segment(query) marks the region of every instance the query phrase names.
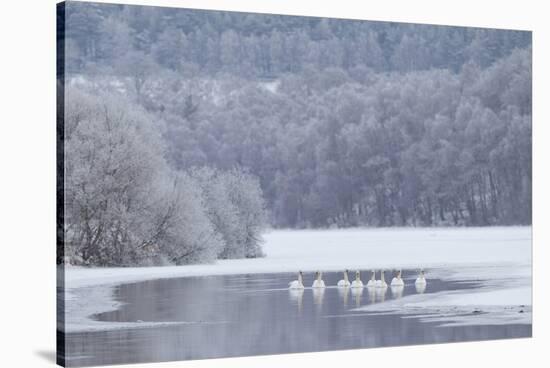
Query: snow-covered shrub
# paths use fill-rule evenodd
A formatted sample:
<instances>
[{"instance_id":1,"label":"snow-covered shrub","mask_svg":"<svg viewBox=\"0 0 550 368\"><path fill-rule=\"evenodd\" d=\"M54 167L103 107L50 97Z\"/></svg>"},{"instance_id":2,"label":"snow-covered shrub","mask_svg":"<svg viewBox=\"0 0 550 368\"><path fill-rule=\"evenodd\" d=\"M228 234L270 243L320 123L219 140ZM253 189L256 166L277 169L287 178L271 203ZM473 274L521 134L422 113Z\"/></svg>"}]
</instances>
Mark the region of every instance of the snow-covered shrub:
<instances>
[{"instance_id":1,"label":"snow-covered shrub","mask_svg":"<svg viewBox=\"0 0 550 368\"><path fill-rule=\"evenodd\" d=\"M244 257L249 258L261 257L263 254L261 247L263 240L261 236L267 222L267 214L261 188L258 179L250 174L240 169L234 169L222 174L225 187L231 202L236 208L238 213L240 231L242 231L241 236L244 236L243 247Z\"/></svg>"},{"instance_id":2,"label":"snow-covered shrub","mask_svg":"<svg viewBox=\"0 0 550 368\"><path fill-rule=\"evenodd\" d=\"M154 122L145 111L117 95L96 92L92 95L69 87L66 91L64 186L65 205L64 232L66 263L88 265L117 266L202 263L221 258L255 257L261 255L261 231L265 222L265 213L262 195L257 180L241 171L222 172L209 169L194 170L189 174L177 172L166 163L163 150L164 143Z\"/></svg>"},{"instance_id":3,"label":"snow-covered shrub","mask_svg":"<svg viewBox=\"0 0 550 368\"><path fill-rule=\"evenodd\" d=\"M157 259L163 255L175 264L214 260L219 246L219 241L204 211L200 189L191 180L171 173L163 157L161 138L145 112L114 95L106 94L92 96L69 88L66 92L67 111L65 119L66 128L65 143L65 239L68 255L72 255L72 261L92 265L134 265Z\"/></svg>"},{"instance_id":4,"label":"snow-covered shrub","mask_svg":"<svg viewBox=\"0 0 550 368\"><path fill-rule=\"evenodd\" d=\"M265 226L267 218L262 194L258 182L255 178L241 170L237 169L226 171L222 171L204 167L192 169L191 174L199 183L202 188L208 215L216 230L222 237L223 245L217 257L226 259L246 257L250 258L262 256L261 245L261 233Z\"/></svg>"}]
</instances>

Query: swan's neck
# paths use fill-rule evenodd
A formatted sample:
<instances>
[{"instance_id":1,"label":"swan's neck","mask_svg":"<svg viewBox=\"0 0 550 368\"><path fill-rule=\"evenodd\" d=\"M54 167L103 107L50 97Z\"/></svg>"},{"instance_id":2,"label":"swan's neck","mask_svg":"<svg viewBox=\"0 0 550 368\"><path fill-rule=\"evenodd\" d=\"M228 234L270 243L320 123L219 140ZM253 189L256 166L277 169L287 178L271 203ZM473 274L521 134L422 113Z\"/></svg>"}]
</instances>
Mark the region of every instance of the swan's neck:
<instances>
[{"instance_id":1,"label":"swan's neck","mask_svg":"<svg viewBox=\"0 0 550 368\"><path fill-rule=\"evenodd\" d=\"M322 275L320 272L317 277L317 280L320 281L321 281L322 277Z\"/></svg>"},{"instance_id":2,"label":"swan's neck","mask_svg":"<svg viewBox=\"0 0 550 368\"><path fill-rule=\"evenodd\" d=\"M384 282L385 280L384 276L384 272L382 270L381 275L381 281Z\"/></svg>"},{"instance_id":3,"label":"swan's neck","mask_svg":"<svg viewBox=\"0 0 550 368\"><path fill-rule=\"evenodd\" d=\"M373 272L371 276L371 280L375 281L375 273Z\"/></svg>"},{"instance_id":4,"label":"swan's neck","mask_svg":"<svg viewBox=\"0 0 550 368\"><path fill-rule=\"evenodd\" d=\"M347 283L349 281L348 277L348 273L346 272L344 272L344 279Z\"/></svg>"},{"instance_id":5,"label":"swan's neck","mask_svg":"<svg viewBox=\"0 0 550 368\"><path fill-rule=\"evenodd\" d=\"M298 280L300 284L304 284L303 283L302 275L300 274L298 274Z\"/></svg>"}]
</instances>

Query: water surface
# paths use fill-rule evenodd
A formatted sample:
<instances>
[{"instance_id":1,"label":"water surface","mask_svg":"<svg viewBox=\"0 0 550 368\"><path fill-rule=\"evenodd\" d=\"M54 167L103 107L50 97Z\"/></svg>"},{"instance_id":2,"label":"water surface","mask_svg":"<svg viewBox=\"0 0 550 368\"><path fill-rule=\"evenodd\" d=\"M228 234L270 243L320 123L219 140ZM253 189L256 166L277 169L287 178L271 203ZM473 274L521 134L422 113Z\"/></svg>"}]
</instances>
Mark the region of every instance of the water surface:
<instances>
[{"instance_id":1,"label":"water surface","mask_svg":"<svg viewBox=\"0 0 550 368\"><path fill-rule=\"evenodd\" d=\"M71 366L82 366L194 359L376 347L493 339L531 336L531 325L450 326L442 328L437 322L421 322L415 318L402 318L401 316L351 311L357 307L423 292L428 294L440 291L466 289L478 287L477 283L430 279L426 290L417 290L414 284L415 272L403 271L406 287L402 290L388 290L371 293L368 289L344 289L329 287L324 290L287 290L287 283L297 277L288 273L193 277L155 280L122 285L115 289L115 298L125 304L118 310L92 316L96 320L118 322L189 322L182 325L103 331L70 333L66 335L66 365ZM327 285L335 285L342 273L325 273L323 277ZM305 274L305 286L311 286L313 274ZM370 273L364 271L361 276L365 282Z\"/></svg>"}]
</instances>

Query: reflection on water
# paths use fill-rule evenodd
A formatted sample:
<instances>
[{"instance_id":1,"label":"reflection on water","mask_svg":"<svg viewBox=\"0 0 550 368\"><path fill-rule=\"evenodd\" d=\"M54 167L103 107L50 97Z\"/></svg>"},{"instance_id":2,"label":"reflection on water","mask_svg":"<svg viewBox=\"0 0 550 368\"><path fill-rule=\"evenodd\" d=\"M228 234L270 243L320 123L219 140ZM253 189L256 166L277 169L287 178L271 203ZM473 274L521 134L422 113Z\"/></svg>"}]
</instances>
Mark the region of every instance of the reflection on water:
<instances>
[{"instance_id":1,"label":"reflection on water","mask_svg":"<svg viewBox=\"0 0 550 368\"><path fill-rule=\"evenodd\" d=\"M426 283L422 283L418 284L415 283L415 288L417 293L422 294L426 291L427 285Z\"/></svg>"},{"instance_id":2,"label":"reflection on water","mask_svg":"<svg viewBox=\"0 0 550 368\"><path fill-rule=\"evenodd\" d=\"M66 366L77 366L177 360L359 348L531 336L531 326L520 325L452 327L440 327L434 322L424 323L412 318L404 319L397 315L371 314L352 312L356 307L384 301L388 298L404 298L417 292L427 293L476 287L470 283L450 283L430 278L427 289L419 291L414 284L415 272L404 272L405 287L401 290L373 288L358 289L334 287L339 278L337 273L324 273L327 289L288 290L286 286L296 275L281 274L218 276L157 280L124 285L116 288L115 298L125 304L118 310L94 316L99 320L128 322L145 321L173 322L184 321L193 323L182 325L66 334ZM313 275L304 275L308 284Z\"/></svg>"},{"instance_id":3,"label":"reflection on water","mask_svg":"<svg viewBox=\"0 0 550 368\"><path fill-rule=\"evenodd\" d=\"M313 297L313 302L316 306L320 307L318 309L322 306L325 292L325 288L314 288L312 289Z\"/></svg>"},{"instance_id":4,"label":"reflection on water","mask_svg":"<svg viewBox=\"0 0 550 368\"><path fill-rule=\"evenodd\" d=\"M304 289L289 289L289 299L291 303L297 306L299 312L303 311L302 310L303 302Z\"/></svg>"},{"instance_id":5,"label":"reflection on water","mask_svg":"<svg viewBox=\"0 0 550 368\"><path fill-rule=\"evenodd\" d=\"M353 297L355 303L355 307L357 307L361 306L361 299L363 292L364 289L362 288L352 288L351 291L351 293Z\"/></svg>"},{"instance_id":6,"label":"reflection on water","mask_svg":"<svg viewBox=\"0 0 550 368\"><path fill-rule=\"evenodd\" d=\"M386 295L387 291L387 287L383 287L379 288L375 288L375 302L384 302L385 300Z\"/></svg>"},{"instance_id":7,"label":"reflection on water","mask_svg":"<svg viewBox=\"0 0 550 368\"><path fill-rule=\"evenodd\" d=\"M392 297L395 299L401 298L403 295L404 290L404 286L391 286L390 289L391 289Z\"/></svg>"},{"instance_id":8,"label":"reflection on water","mask_svg":"<svg viewBox=\"0 0 550 368\"><path fill-rule=\"evenodd\" d=\"M348 306L349 295L350 293L350 288L348 287L340 287L337 289L340 297L343 301L343 306L346 307Z\"/></svg>"},{"instance_id":9,"label":"reflection on water","mask_svg":"<svg viewBox=\"0 0 550 368\"><path fill-rule=\"evenodd\" d=\"M372 304L376 302L376 288L371 286L367 288L369 299L369 304Z\"/></svg>"}]
</instances>

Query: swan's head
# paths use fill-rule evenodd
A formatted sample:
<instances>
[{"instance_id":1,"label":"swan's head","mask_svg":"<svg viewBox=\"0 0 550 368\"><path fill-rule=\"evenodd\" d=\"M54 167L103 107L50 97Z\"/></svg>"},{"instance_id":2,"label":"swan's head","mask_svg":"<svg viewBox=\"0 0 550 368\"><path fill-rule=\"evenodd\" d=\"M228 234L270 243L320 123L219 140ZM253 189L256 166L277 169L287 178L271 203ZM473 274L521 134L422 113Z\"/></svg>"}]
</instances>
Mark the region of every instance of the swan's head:
<instances>
[{"instance_id":1,"label":"swan's head","mask_svg":"<svg viewBox=\"0 0 550 368\"><path fill-rule=\"evenodd\" d=\"M397 278L401 278L402 272L401 270L397 270L396 274L397 272Z\"/></svg>"},{"instance_id":2,"label":"swan's head","mask_svg":"<svg viewBox=\"0 0 550 368\"><path fill-rule=\"evenodd\" d=\"M375 270L372 270L371 273L371 279L374 280L375 280Z\"/></svg>"},{"instance_id":3,"label":"swan's head","mask_svg":"<svg viewBox=\"0 0 550 368\"><path fill-rule=\"evenodd\" d=\"M423 276L424 276L424 269L421 268L420 271L420 275Z\"/></svg>"},{"instance_id":4,"label":"swan's head","mask_svg":"<svg viewBox=\"0 0 550 368\"><path fill-rule=\"evenodd\" d=\"M355 274L357 280L361 279L360 278L360 272L358 269Z\"/></svg>"}]
</instances>

